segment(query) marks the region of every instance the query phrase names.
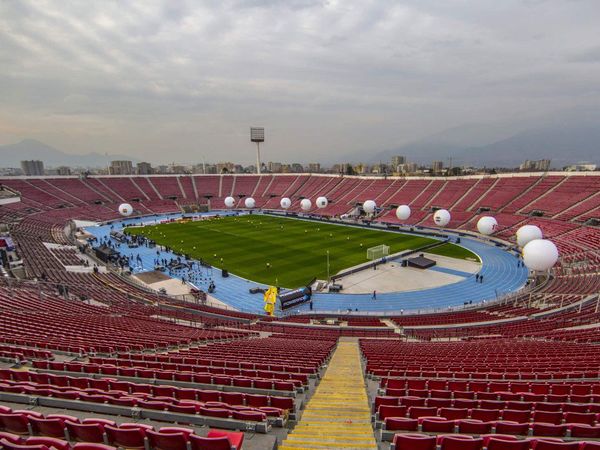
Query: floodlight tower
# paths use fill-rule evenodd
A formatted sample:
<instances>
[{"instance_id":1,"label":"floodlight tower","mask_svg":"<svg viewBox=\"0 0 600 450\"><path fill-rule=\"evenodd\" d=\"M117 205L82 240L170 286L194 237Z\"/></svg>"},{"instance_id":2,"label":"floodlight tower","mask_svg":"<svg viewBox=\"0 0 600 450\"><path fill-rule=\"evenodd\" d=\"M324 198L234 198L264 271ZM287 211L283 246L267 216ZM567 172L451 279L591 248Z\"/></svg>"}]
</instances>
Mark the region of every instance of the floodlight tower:
<instances>
[{"instance_id":1,"label":"floodlight tower","mask_svg":"<svg viewBox=\"0 0 600 450\"><path fill-rule=\"evenodd\" d=\"M264 141L264 127L251 127L250 130L251 138L251 142L255 142L257 145L257 174L261 174L260 150L260 143Z\"/></svg>"}]
</instances>

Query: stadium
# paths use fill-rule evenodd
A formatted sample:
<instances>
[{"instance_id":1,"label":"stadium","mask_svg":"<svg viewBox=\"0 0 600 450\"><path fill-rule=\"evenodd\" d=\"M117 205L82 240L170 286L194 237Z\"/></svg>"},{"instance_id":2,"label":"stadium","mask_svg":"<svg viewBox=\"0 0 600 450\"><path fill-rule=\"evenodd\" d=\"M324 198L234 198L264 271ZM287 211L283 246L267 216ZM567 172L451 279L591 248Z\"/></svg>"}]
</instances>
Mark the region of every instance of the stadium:
<instances>
[{"instance_id":1,"label":"stadium","mask_svg":"<svg viewBox=\"0 0 600 450\"><path fill-rule=\"evenodd\" d=\"M9 449L92 449L129 448L170 450L339 448L344 449L600 449L600 176L593 172L545 172L451 177L383 177L312 174L267 174L84 176L13 176L0 179L1 255L5 268L0 283L0 446Z\"/></svg>"}]
</instances>

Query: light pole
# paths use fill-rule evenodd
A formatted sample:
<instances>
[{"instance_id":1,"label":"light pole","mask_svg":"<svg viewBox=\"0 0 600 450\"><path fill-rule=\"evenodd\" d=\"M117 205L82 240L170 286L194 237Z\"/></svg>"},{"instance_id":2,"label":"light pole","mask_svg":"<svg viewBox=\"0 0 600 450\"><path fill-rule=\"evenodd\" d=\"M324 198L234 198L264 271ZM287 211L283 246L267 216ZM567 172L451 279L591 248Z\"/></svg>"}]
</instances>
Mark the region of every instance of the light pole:
<instances>
[{"instance_id":1,"label":"light pole","mask_svg":"<svg viewBox=\"0 0 600 450\"><path fill-rule=\"evenodd\" d=\"M262 127L250 127L251 137L251 142L255 142L257 145L257 174L261 174L260 148L260 143L265 141L264 128Z\"/></svg>"}]
</instances>

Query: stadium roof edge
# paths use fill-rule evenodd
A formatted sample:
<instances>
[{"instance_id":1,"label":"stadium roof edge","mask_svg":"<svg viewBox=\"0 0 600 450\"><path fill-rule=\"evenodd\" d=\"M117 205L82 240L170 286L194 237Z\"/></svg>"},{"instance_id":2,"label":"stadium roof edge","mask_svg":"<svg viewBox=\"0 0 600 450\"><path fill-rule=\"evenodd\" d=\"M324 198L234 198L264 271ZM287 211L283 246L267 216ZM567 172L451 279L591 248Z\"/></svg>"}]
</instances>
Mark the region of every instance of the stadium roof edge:
<instances>
[{"instance_id":1,"label":"stadium roof edge","mask_svg":"<svg viewBox=\"0 0 600 450\"><path fill-rule=\"evenodd\" d=\"M430 180L442 180L446 181L453 180L470 179L493 178L537 177L546 176L563 176L567 177L574 176L588 177L599 176L600 172L591 171L587 172L548 171L550 172L515 172L496 174L480 174L460 176L386 176L388 177L369 175L343 175L344 178L348 178L382 180L417 180L421 179ZM199 177L234 176L238 177L263 176L292 176L335 177L341 176L338 174L316 173L264 173L260 175L256 174L234 174L162 174L140 175L135 174L127 175L89 175L93 178L118 178L131 177L135 178L148 177L154 178L169 177L186 177L190 176ZM32 176L18 175L20 176L0 176L0 180L9 179L79 179L81 175L54 175Z\"/></svg>"}]
</instances>

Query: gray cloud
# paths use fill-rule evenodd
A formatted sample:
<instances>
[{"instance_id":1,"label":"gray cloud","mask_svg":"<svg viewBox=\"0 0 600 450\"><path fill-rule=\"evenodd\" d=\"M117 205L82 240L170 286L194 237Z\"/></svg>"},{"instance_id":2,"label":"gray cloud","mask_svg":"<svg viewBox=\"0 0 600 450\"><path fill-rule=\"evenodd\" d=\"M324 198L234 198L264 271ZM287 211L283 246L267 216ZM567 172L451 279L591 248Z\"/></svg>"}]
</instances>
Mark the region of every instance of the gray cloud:
<instances>
[{"instance_id":1,"label":"gray cloud","mask_svg":"<svg viewBox=\"0 0 600 450\"><path fill-rule=\"evenodd\" d=\"M444 129L478 121L489 123L583 105L598 104L600 65L579 63L600 61L598 27L600 4L595 0L501 1L487 0L323 1L301 0L271 0L100 2L9 0L0 3L0 144L31 136L76 154L87 151L123 153L156 161L197 161L202 154L211 160L228 159L251 163L253 153L246 134L251 123L267 126L266 158L277 160L331 159L361 150L389 148Z\"/></svg>"},{"instance_id":2,"label":"gray cloud","mask_svg":"<svg viewBox=\"0 0 600 450\"><path fill-rule=\"evenodd\" d=\"M600 63L600 46L591 48L571 56L569 60L573 62L590 63Z\"/></svg>"}]
</instances>

